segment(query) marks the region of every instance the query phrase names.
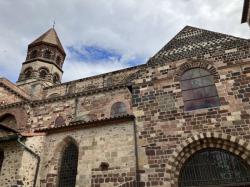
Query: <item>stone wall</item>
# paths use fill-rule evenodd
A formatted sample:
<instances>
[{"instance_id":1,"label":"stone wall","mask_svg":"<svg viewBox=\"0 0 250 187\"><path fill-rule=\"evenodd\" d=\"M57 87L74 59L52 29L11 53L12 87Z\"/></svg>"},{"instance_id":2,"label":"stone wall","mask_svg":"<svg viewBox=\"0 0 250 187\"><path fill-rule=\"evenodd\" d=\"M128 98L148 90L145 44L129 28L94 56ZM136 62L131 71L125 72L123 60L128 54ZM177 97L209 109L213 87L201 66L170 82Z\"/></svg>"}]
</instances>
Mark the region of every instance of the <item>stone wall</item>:
<instances>
[{"instance_id":1,"label":"stone wall","mask_svg":"<svg viewBox=\"0 0 250 187\"><path fill-rule=\"evenodd\" d=\"M15 142L11 142L7 143L1 143L0 146L1 149L4 150L4 158L1 170L0 179L0 186L7 187L14 186L12 187L19 185L23 185L23 181L27 180L26 179L26 175L25 177L21 177L20 172L21 165L22 161L21 159L23 155L23 151L21 147Z\"/></svg>"},{"instance_id":2,"label":"stone wall","mask_svg":"<svg viewBox=\"0 0 250 187\"><path fill-rule=\"evenodd\" d=\"M70 95L71 94L93 90L111 87L122 84L126 85L127 81L128 83L130 79L132 79L133 74L139 70L142 65L140 66L136 66L134 67L121 70L100 75L95 76L82 79L65 83L58 85L50 87L47 87L44 91L44 98L48 98L58 96Z\"/></svg>"},{"instance_id":3,"label":"stone wall","mask_svg":"<svg viewBox=\"0 0 250 187\"><path fill-rule=\"evenodd\" d=\"M79 97L71 98L67 99L67 98L61 100L35 105L30 113L31 126L33 130L37 129L54 127L56 126L55 121L59 116L63 118L64 122L58 126L64 125L68 125L71 121L84 120L85 122L102 119L110 117L111 106L116 102L122 102L126 105L127 113L130 114L132 113L131 100L131 95L130 91L126 88L121 88L123 89L112 90L101 93L93 94L88 95Z\"/></svg>"},{"instance_id":4,"label":"stone wall","mask_svg":"<svg viewBox=\"0 0 250 187\"><path fill-rule=\"evenodd\" d=\"M60 133L50 134L45 137L45 141L44 150L48 150L43 152L42 163L40 171L41 181L41 187L55 187L58 180L57 176L58 172L59 162L63 147L72 139L77 143L79 150L78 164L77 187L98 187L117 186L135 179L135 162L133 121L127 122L110 124L100 127L78 130L74 130ZM100 168L101 162L105 162L109 164L109 168L103 172Z\"/></svg>"},{"instance_id":5,"label":"stone wall","mask_svg":"<svg viewBox=\"0 0 250 187\"><path fill-rule=\"evenodd\" d=\"M141 180L148 186L170 185L177 186L178 175L171 176L179 170L168 169L173 167L172 159L177 157L177 150L183 143L187 146L186 140L202 133L212 133L225 134L231 137L236 137L240 140L246 142L250 142L250 124L249 126L250 114L249 95L250 91L249 87L250 75L249 71L250 61L232 66L221 65L220 62L192 60L182 60L171 63L160 64L150 67L141 72L140 79L135 80L133 90L133 110L136 117L136 122L138 130L139 165L141 174ZM180 87L180 75L187 69L196 67L200 67L212 72L220 100L220 106L212 108L189 111L184 111L184 104ZM226 148L229 150L234 150L233 142L231 147ZM206 141L210 141L208 136Z\"/></svg>"}]
</instances>

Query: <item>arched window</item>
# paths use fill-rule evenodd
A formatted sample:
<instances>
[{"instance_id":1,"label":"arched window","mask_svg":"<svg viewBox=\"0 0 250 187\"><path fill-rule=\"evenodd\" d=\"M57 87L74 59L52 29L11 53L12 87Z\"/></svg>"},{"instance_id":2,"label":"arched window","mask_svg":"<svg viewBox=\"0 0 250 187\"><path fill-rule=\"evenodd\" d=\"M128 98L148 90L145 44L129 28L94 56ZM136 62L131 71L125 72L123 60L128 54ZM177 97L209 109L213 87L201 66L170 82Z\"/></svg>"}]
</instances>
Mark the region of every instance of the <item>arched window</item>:
<instances>
[{"instance_id":1,"label":"arched window","mask_svg":"<svg viewBox=\"0 0 250 187\"><path fill-rule=\"evenodd\" d=\"M45 68L41 68L39 71L39 77L43 79L47 78L46 77L49 73L49 71Z\"/></svg>"},{"instance_id":2,"label":"arched window","mask_svg":"<svg viewBox=\"0 0 250 187\"><path fill-rule=\"evenodd\" d=\"M55 127L58 127L65 126L65 121L63 117L62 116L58 116L55 120Z\"/></svg>"},{"instance_id":3,"label":"arched window","mask_svg":"<svg viewBox=\"0 0 250 187\"><path fill-rule=\"evenodd\" d=\"M126 105L122 102L117 102L113 104L111 108L111 117L115 117L120 116L127 114L126 107Z\"/></svg>"},{"instance_id":4,"label":"arched window","mask_svg":"<svg viewBox=\"0 0 250 187\"><path fill-rule=\"evenodd\" d=\"M25 70L24 71L24 77L25 79L29 79L31 77L33 69L30 67Z\"/></svg>"},{"instance_id":5,"label":"arched window","mask_svg":"<svg viewBox=\"0 0 250 187\"><path fill-rule=\"evenodd\" d=\"M179 183L179 187L202 187L204 186L225 187L229 185L234 187L238 187L249 186L250 182L250 166L239 157L228 152L223 150L217 149L205 149L200 151L199 151L189 158L186 162L181 170L180 174Z\"/></svg>"},{"instance_id":6,"label":"arched window","mask_svg":"<svg viewBox=\"0 0 250 187\"><path fill-rule=\"evenodd\" d=\"M31 53L30 58L32 59L37 57L38 55L38 51L37 50L33 50Z\"/></svg>"},{"instance_id":7,"label":"arched window","mask_svg":"<svg viewBox=\"0 0 250 187\"><path fill-rule=\"evenodd\" d=\"M201 68L194 68L184 72L181 78L181 84L182 94L184 102L184 110L188 111L198 109L219 106L219 99L214 81L213 75L209 74L211 73Z\"/></svg>"},{"instance_id":8,"label":"arched window","mask_svg":"<svg viewBox=\"0 0 250 187\"><path fill-rule=\"evenodd\" d=\"M54 84L61 82L59 80L59 76L56 72L53 76L53 83L56 83Z\"/></svg>"},{"instance_id":9,"label":"arched window","mask_svg":"<svg viewBox=\"0 0 250 187\"><path fill-rule=\"evenodd\" d=\"M73 143L69 143L65 148L62 156L61 163L59 171L59 187L71 187L75 186L77 173L78 159L78 147Z\"/></svg>"},{"instance_id":10,"label":"arched window","mask_svg":"<svg viewBox=\"0 0 250 187\"><path fill-rule=\"evenodd\" d=\"M58 55L56 59L56 63L60 68L61 64L61 57L59 56Z\"/></svg>"},{"instance_id":11,"label":"arched window","mask_svg":"<svg viewBox=\"0 0 250 187\"><path fill-rule=\"evenodd\" d=\"M44 54L44 58L51 59L51 51L47 50L45 50Z\"/></svg>"},{"instance_id":12,"label":"arched window","mask_svg":"<svg viewBox=\"0 0 250 187\"><path fill-rule=\"evenodd\" d=\"M15 116L11 114L7 113L0 117L0 123L11 128L15 128L13 129L17 128L17 122Z\"/></svg>"},{"instance_id":13,"label":"arched window","mask_svg":"<svg viewBox=\"0 0 250 187\"><path fill-rule=\"evenodd\" d=\"M0 151L0 171L1 173L2 166L4 159L4 152L1 148Z\"/></svg>"},{"instance_id":14,"label":"arched window","mask_svg":"<svg viewBox=\"0 0 250 187\"><path fill-rule=\"evenodd\" d=\"M107 86L111 86L113 82L112 78L110 76L107 80Z\"/></svg>"}]
</instances>

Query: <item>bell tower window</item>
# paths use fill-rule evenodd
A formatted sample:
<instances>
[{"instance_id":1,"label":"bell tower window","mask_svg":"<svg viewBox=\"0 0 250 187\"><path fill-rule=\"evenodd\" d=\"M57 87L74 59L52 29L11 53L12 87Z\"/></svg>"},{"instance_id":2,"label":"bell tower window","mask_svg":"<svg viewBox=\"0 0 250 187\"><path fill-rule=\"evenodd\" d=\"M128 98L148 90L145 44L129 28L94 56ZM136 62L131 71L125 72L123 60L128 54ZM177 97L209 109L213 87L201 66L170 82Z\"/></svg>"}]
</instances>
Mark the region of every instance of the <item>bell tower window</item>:
<instances>
[{"instance_id":1,"label":"bell tower window","mask_svg":"<svg viewBox=\"0 0 250 187\"><path fill-rule=\"evenodd\" d=\"M47 50L45 50L44 54L44 58L51 59L52 53L51 55L51 51Z\"/></svg>"},{"instance_id":2,"label":"bell tower window","mask_svg":"<svg viewBox=\"0 0 250 187\"><path fill-rule=\"evenodd\" d=\"M38 51L36 50L34 50L31 52L30 59L36 58L38 55Z\"/></svg>"},{"instance_id":3,"label":"bell tower window","mask_svg":"<svg viewBox=\"0 0 250 187\"><path fill-rule=\"evenodd\" d=\"M56 72L53 76L53 83L56 83L54 84L61 82L59 80L59 76Z\"/></svg>"},{"instance_id":4,"label":"bell tower window","mask_svg":"<svg viewBox=\"0 0 250 187\"><path fill-rule=\"evenodd\" d=\"M43 68L41 68L39 72L39 77L43 79L47 78L46 77L49 73L49 71L47 69Z\"/></svg>"},{"instance_id":5,"label":"bell tower window","mask_svg":"<svg viewBox=\"0 0 250 187\"><path fill-rule=\"evenodd\" d=\"M24 72L24 78L27 79L31 78L32 72L32 68L30 67L31 68L27 68Z\"/></svg>"},{"instance_id":6,"label":"bell tower window","mask_svg":"<svg viewBox=\"0 0 250 187\"><path fill-rule=\"evenodd\" d=\"M59 56L58 55L56 59L56 63L60 68L61 64L61 57Z\"/></svg>"}]
</instances>

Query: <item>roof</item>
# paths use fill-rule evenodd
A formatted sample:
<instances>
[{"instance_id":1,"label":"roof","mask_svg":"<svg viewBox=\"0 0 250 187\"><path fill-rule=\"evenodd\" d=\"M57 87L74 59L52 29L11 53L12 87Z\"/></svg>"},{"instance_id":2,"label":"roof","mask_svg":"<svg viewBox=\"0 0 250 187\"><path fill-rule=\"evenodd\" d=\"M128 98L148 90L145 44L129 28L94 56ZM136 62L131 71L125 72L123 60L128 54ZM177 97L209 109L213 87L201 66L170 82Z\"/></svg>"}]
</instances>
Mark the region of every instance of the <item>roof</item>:
<instances>
[{"instance_id":1,"label":"roof","mask_svg":"<svg viewBox=\"0 0 250 187\"><path fill-rule=\"evenodd\" d=\"M50 29L35 40L30 44L28 45L35 45L40 43L44 43L51 44L57 46L64 54L65 52L61 43L55 29L53 28L52 28Z\"/></svg>"},{"instance_id":2,"label":"roof","mask_svg":"<svg viewBox=\"0 0 250 187\"><path fill-rule=\"evenodd\" d=\"M17 86L11 82L7 79L2 77L0 77L0 86L2 86L6 89L13 93L19 97L24 100L29 100L30 98L30 96L25 92Z\"/></svg>"},{"instance_id":3,"label":"roof","mask_svg":"<svg viewBox=\"0 0 250 187\"><path fill-rule=\"evenodd\" d=\"M219 59L225 62L229 62L234 61L241 59L248 58L247 53L248 55L247 49L248 50L250 46L250 42L249 40L233 36L216 32L198 28L190 26L186 26L155 55L149 60L149 64L156 63L161 63L172 62L185 59L191 59L193 58L205 60L210 59ZM225 51L232 51L236 52L232 55L225 55ZM242 49L246 51L246 55L240 55L238 51L242 51Z\"/></svg>"},{"instance_id":4,"label":"roof","mask_svg":"<svg viewBox=\"0 0 250 187\"><path fill-rule=\"evenodd\" d=\"M96 119L87 121L83 120L80 120L72 121L68 124L66 124L62 126L57 127L53 127L39 128L35 130L36 134L38 132L53 132L59 130L59 131L67 129L71 130L77 128L89 128L98 126L103 125L107 125L113 123L117 123L134 120L135 116L130 114L125 114L127 115L116 116L108 118Z\"/></svg>"},{"instance_id":5,"label":"roof","mask_svg":"<svg viewBox=\"0 0 250 187\"><path fill-rule=\"evenodd\" d=\"M19 134L16 130L9 127L5 125L1 124L0 125L0 142L15 140L18 138L18 134Z\"/></svg>"},{"instance_id":6,"label":"roof","mask_svg":"<svg viewBox=\"0 0 250 187\"><path fill-rule=\"evenodd\" d=\"M242 18L241 23L245 23L249 20L247 20L250 8L250 0L244 0L243 10L242 14Z\"/></svg>"}]
</instances>

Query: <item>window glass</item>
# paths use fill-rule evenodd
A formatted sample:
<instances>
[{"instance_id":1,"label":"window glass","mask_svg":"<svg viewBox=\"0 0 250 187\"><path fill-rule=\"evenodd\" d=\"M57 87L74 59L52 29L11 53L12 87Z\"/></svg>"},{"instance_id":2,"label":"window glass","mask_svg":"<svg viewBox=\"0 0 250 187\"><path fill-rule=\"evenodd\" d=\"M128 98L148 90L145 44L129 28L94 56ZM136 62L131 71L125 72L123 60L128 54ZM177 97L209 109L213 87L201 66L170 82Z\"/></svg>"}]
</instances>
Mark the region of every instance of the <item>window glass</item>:
<instances>
[{"instance_id":1,"label":"window glass","mask_svg":"<svg viewBox=\"0 0 250 187\"><path fill-rule=\"evenodd\" d=\"M222 186L231 186L238 187L249 186L250 180L250 166L243 160L241 158L226 151L218 149L204 149L199 151L190 157L184 164L182 168L180 173L179 184L178 186L183 187L196 187L209 186L213 187Z\"/></svg>"},{"instance_id":2,"label":"window glass","mask_svg":"<svg viewBox=\"0 0 250 187\"><path fill-rule=\"evenodd\" d=\"M59 176L59 187L71 187L75 186L76 180L77 171L78 161L78 147L73 143L69 143L71 144L68 144L63 153L61 161Z\"/></svg>"},{"instance_id":3,"label":"window glass","mask_svg":"<svg viewBox=\"0 0 250 187\"><path fill-rule=\"evenodd\" d=\"M214 107L219 105L219 98L217 92L217 90L214 84L214 80L212 75L207 71L203 69L199 68L195 68L190 70L189 70L184 73L181 79L181 84L182 94L184 102L184 109L187 110L193 110L197 109L204 108Z\"/></svg>"},{"instance_id":4,"label":"window glass","mask_svg":"<svg viewBox=\"0 0 250 187\"><path fill-rule=\"evenodd\" d=\"M126 109L126 105L122 102L118 102L114 104L113 104L111 108L111 116L114 117L124 115L127 113Z\"/></svg>"}]
</instances>

